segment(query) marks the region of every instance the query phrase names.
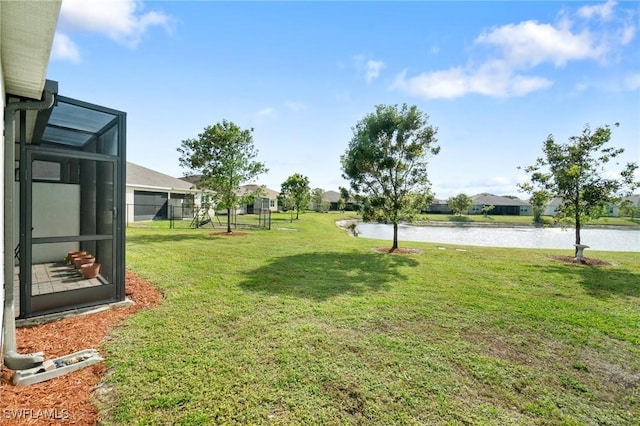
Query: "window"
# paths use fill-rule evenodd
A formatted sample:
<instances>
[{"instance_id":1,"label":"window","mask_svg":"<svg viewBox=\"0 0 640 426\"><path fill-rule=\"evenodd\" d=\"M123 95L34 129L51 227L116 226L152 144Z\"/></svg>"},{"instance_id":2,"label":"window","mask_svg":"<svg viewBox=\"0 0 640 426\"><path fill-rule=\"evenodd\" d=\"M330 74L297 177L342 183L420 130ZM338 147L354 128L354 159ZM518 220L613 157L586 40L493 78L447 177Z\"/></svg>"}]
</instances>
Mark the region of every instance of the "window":
<instances>
[{"instance_id":1,"label":"window","mask_svg":"<svg viewBox=\"0 0 640 426\"><path fill-rule=\"evenodd\" d=\"M35 180L55 182L61 182L61 167L60 163L56 162L37 160L32 161L32 179Z\"/></svg>"}]
</instances>

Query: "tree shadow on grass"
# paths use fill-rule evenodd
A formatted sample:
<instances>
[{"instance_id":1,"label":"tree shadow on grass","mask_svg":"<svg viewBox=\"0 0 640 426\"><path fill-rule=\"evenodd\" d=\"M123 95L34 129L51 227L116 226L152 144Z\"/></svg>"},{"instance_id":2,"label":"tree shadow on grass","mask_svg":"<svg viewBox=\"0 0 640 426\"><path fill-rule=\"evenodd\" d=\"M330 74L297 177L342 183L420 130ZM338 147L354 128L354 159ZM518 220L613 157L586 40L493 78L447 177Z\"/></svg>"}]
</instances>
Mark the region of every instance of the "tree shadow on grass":
<instances>
[{"instance_id":1,"label":"tree shadow on grass","mask_svg":"<svg viewBox=\"0 0 640 426\"><path fill-rule=\"evenodd\" d=\"M289 295L321 301L343 294L356 295L388 289L393 282L407 279L400 269L404 267L414 267L418 265L417 261L409 257L360 253L347 253L341 252L323 253L309 253L277 258L267 264L248 273L247 278L239 284L245 290L275 295Z\"/></svg>"},{"instance_id":2,"label":"tree shadow on grass","mask_svg":"<svg viewBox=\"0 0 640 426\"><path fill-rule=\"evenodd\" d=\"M640 297L640 272L636 272L622 269L617 269L611 266L598 266L574 264L569 264L563 265L559 263L555 265L543 267L545 274L557 274L572 277L579 276L579 282L587 292L591 296L599 298L607 298L615 295L633 297Z\"/></svg>"}]
</instances>

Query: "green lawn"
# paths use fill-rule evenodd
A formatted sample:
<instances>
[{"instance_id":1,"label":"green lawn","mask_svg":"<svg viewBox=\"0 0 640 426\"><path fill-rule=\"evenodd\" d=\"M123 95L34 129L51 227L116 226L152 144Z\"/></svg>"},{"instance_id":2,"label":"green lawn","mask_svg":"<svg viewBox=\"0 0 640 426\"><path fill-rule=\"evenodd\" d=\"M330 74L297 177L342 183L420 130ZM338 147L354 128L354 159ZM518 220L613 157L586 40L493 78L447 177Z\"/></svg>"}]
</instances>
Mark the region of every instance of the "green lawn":
<instances>
[{"instance_id":1,"label":"green lawn","mask_svg":"<svg viewBox=\"0 0 640 426\"><path fill-rule=\"evenodd\" d=\"M378 254L371 247L390 246L390 242L350 237L333 223L344 215L306 213L290 224L288 215L274 215L272 230L242 230L246 235L231 237L209 234L213 231L128 228L127 267L151 281L166 294L162 306L136 314L114 333L106 345L112 390L100 405L105 425L136 424L496 424L594 424L613 425L636 424L640 414L640 265L638 253L589 252L589 256L613 262L616 266L596 267L560 263L549 256L572 253L572 246L565 251L498 249L401 242L401 246L421 249L422 254L404 255Z\"/></svg>"}]
</instances>

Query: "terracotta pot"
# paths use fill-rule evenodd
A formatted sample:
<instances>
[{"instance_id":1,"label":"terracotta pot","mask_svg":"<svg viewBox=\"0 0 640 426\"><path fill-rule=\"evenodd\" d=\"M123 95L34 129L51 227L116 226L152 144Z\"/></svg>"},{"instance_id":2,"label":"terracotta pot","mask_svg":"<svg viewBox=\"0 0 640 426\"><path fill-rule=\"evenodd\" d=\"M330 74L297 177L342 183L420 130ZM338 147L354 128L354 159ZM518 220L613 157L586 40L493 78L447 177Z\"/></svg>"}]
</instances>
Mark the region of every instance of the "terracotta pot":
<instances>
[{"instance_id":1,"label":"terracotta pot","mask_svg":"<svg viewBox=\"0 0 640 426\"><path fill-rule=\"evenodd\" d=\"M90 263L94 263L95 262L95 258L91 255L83 255L85 256L75 257L73 261L75 268L78 269L84 264Z\"/></svg>"},{"instance_id":2,"label":"terracotta pot","mask_svg":"<svg viewBox=\"0 0 640 426\"><path fill-rule=\"evenodd\" d=\"M73 259L80 256L87 255L87 252L85 251L70 251L65 259L65 263L69 264L73 264Z\"/></svg>"},{"instance_id":3,"label":"terracotta pot","mask_svg":"<svg viewBox=\"0 0 640 426\"><path fill-rule=\"evenodd\" d=\"M99 273L100 268L100 264L98 263L88 263L81 265L80 270L83 276L88 279L95 278Z\"/></svg>"}]
</instances>

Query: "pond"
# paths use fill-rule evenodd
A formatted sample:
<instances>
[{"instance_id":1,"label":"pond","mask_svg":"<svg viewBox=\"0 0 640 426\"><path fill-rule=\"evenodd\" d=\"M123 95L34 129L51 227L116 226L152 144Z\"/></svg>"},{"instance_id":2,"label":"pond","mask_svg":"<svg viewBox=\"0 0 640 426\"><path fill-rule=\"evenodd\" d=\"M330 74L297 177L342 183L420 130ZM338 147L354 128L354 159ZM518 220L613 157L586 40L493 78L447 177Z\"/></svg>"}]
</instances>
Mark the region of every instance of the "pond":
<instances>
[{"instance_id":1,"label":"pond","mask_svg":"<svg viewBox=\"0 0 640 426\"><path fill-rule=\"evenodd\" d=\"M573 248L575 239L575 230L571 228L563 229L555 227L549 228L523 227L493 227L471 226L419 226L399 225L398 241L416 241L477 246L557 249ZM630 229L621 230L617 229L588 228L581 231L581 242L594 250L640 252L640 230ZM393 234L393 227L389 224L365 223L358 223L357 228L360 237L387 240L392 240Z\"/></svg>"}]
</instances>

